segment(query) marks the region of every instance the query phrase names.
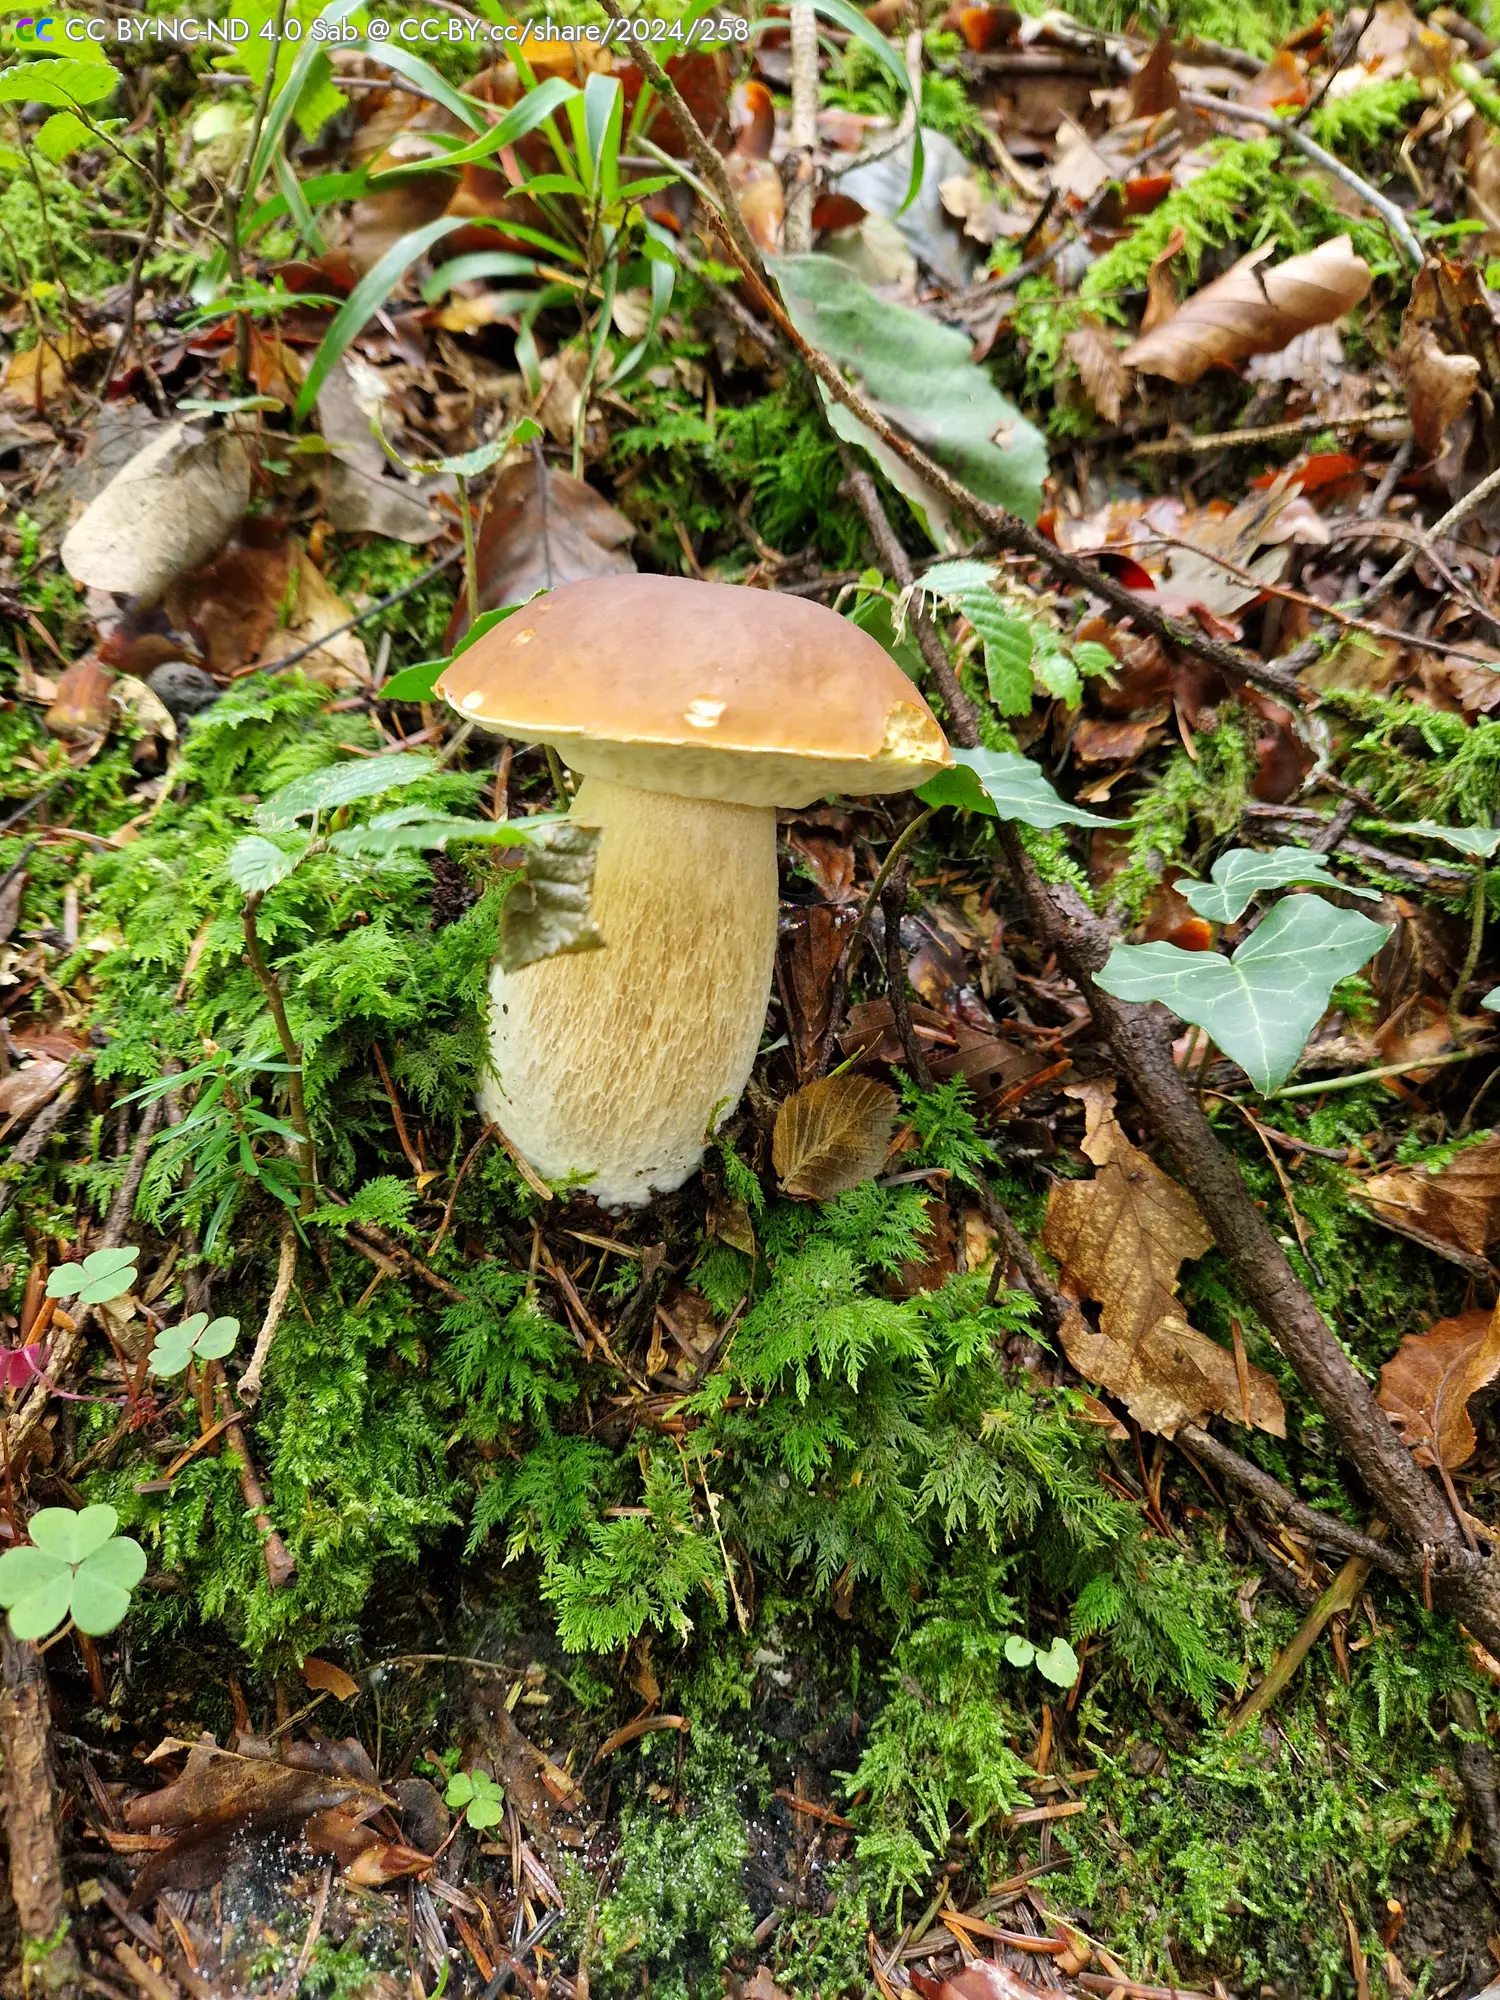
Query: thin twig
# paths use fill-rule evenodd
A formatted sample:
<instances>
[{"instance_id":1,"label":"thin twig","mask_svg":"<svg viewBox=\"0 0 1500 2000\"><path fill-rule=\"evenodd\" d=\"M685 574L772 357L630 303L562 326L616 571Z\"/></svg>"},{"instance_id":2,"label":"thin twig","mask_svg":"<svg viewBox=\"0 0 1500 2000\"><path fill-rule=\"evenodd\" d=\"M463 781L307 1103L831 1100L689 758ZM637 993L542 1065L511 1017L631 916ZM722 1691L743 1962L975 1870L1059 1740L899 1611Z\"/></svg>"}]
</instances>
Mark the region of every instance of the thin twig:
<instances>
[{"instance_id":1,"label":"thin twig","mask_svg":"<svg viewBox=\"0 0 1500 2000\"><path fill-rule=\"evenodd\" d=\"M242 1405L253 1406L259 1398L263 1373L277 1328L291 1290L296 1267L298 1242L296 1230L289 1219L283 1223L277 1276L250 1362L238 1384L238 1398Z\"/></svg>"},{"instance_id":2,"label":"thin twig","mask_svg":"<svg viewBox=\"0 0 1500 2000\"><path fill-rule=\"evenodd\" d=\"M1420 269L1425 256L1402 209L1295 125L1273 112L1227 101L1205 92L1183 91L1180 99L1193 107L1228 119L1258 124L1286 140L1337 181L1384 221L1411 268Z\"/></svg>"},{"instance_id":3,"label":"thin twig","mask_svg":"<svg viewBox=\"0 0 1500 2000\"><path fill-rule=\"evenodd\" d=\"M241 915L249 963L265 996L288 1069L287 1081L290 1119L298 1135L301 1184L298 1206L304 1215L311 1210L316 1179L316 1163L304 1096L301 1052L290 1027L280 986L264 955L255 918L263 895L258 892L248 895Z\"/></svg>"},{"instance_id":4,"label":"thin twig","mask_svg":"<svg viewBox=\"0 0 1500 2000\"><path fill-rule=\"evenodd\" d=\"M1378 604L1413 567L1419 555L1430 552L1428 546L1444 537L1479 508L1493 494L1500 489L1500 468L1480 481L1410 547L1364 597L1361 608L1367 610Z\"/></svg>"},{"instance_id":5,"label":"thin twig","mask_svg":"<svg viewBox=\"0 0 1500 2000\"><path fill-rule=\"evenodd\" d=\"M139 292L143 268L161 226L165 210L166 190L166 136L164 127L159 118L154 129L155 150L152 200L146 228L141 238L129 273L123 325L117 342L103 375L100 393L101 399L107 398L111 381L134 336Z\"/></svg>"},{"instance_id":6,"label":"thin twig","mask_svg":"<svg viewBox=\"0 0 1500 2000\"><path fill-rule=\"evenodd\" d=\"M451 1224L457 1198L463 1180L477 1156L498 1132L498 1128L493 1122L488 1124L465 1156L454 1179L439 1227L426 1253L428 1260L432 1258L440 1247Z\"/></svg>"}]
</instances>

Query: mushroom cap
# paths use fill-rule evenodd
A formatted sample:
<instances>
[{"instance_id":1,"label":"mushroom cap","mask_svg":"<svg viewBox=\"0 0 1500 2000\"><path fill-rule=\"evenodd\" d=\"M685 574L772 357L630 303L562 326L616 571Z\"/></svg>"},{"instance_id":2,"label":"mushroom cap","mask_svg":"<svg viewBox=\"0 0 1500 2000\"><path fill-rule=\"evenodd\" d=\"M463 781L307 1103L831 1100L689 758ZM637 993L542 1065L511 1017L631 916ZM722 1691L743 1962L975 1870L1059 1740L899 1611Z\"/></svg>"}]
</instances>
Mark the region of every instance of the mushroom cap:
<instances>
[{"instance_id":1,"label":"mushroom cap","mask_svg":"<svg viewBox=\"0 0 1500 2000\"><path fill-rule=\"evenodd\" d=\"M522 741L550 744L574 770L645 790L746 805L801 807L835 791L862 795L910 789L953 763L943 732L919 692L877 640L827 608L792 595L656 575L626 574L569 583L523 607L452 660L437 683L437 691L464 716Z\"/></svg>"}]
</instances>

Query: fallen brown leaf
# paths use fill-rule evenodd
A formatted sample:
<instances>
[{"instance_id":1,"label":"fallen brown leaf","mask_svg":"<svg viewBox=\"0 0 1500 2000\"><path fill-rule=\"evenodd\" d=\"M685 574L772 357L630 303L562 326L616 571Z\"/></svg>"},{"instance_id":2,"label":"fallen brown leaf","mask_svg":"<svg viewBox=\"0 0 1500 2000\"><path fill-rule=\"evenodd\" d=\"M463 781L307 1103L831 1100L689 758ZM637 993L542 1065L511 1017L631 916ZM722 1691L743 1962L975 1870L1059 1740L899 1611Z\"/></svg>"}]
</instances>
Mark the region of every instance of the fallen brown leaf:
<instances>
[{"instance_id":1,"label":"fallen brown leaf","mask_svg":"<svg viewBox=\"0 0 1500 2000\"><path fill-rule=\"evenodd\" d=\"M90 338L78 332L70 330L58 333L49 333L44 341L26 350L11 355L0 378L0 401L40 412L66 385L70 364L92 351L94 343Z\"/></svg>"},{"instance_id":2,"label":"fallen brown leaf","mask_svg":"<svg viewBox=\"0 0 1500 2000\"><path fill-rule=\"evenodd\" d=\"M1147 277L1147 303L1143 313L1140 332L1144 336L1172 318L1179 311L1173 264L1186 245L1186 232L1179 223L1172 230L1166 243L1151 263Z\"/></svg>"},{"instance_id":3,"label":"fallen brown leaf","mask_svg":"<svg viewBox=\"0 0 1500 2000\"><path fill-rule=\"evenodd\" d=\"M1500 1235L1500 1137L1491 1137L1459 1153L1435 1171L1425 1168L1397 1168L1364 1182L1360 1195L1379 1218L1411 1229L1480 1257Z\"/></svg>"},{"instance_id":4,"label":"fallen brown leaf","mask_svg":"<svg viewBox=\"0 0 1500 2000\"><path fill-rule=\"evenodd\" d=\"M941 1980L931 1978L913 1969L910 1975L914 1987L924 2000L1043 2000L1042 1990L994 1961L977 1958L972 1960L959 1971Z\"/></svg>"},{"instance_id":5,"label":"fallen brown leaf","mask_svg":"<svg viewBox=\"0 0 1500 2000\"><path fill-rule=\"evenodd\" d=\"M1066 1094L1084 1103L1087 1123L1082 1149L1098 1170L1091 1181L1055 1183L1043 1235L1043 1244L1100 1309L1100 1330L1096 1334L1079 1312L1072 1313L1059 1332L1065 1352L1080 1374L1120 1397L1143 1428L1170 1436L1182 1423L1201 1422L1212 1412L1284 1436L1284 1411L1272 1378L1251 1367L1242 1390L1234 1356L1188 1325L1175 1294L1180 1264L1205 1254L1214 1241L1191 1195L1130 1143L1115 1119L1113 1083L1093 1082L1068 1087Z\"/></svg>"},{"instance_id":6,"label":"fallen brown leaf","mask_svg":"<svg viewBox=\"0 0 1500 2000\"><path fill-rule=\"evenodd\" d=\"M78 582L155 604L173 580L199 567L222 546L242 517L250 497L251 471L247 451L235 432L220 431L204 435L181 421L166 425L115 474L65 536L61 546L62 563Z\"/></svg>"},{"instance_id":7,"label":"fallen brown leaf","mask_svg":"<svg viewBox=\"0 0 1500 2000\"><path fill-rule=\"evenodd\" d=\"M1381 1370L1378 1399L1420 1464L1431 1465L1439 1461L1450 1470L1464 1464L1477 1449L1477 1436L1467 1408L1471 1398L1500 1374L1500 1313L1473 1311L1437 1322L1426 1334L1406 1336L1394 1357Z\"/></svg>"},{"instance_id":8,"label":"fallen brown leaf","mask_svg":"<svg viewBox=\"0 0 1500 2000\"><path fill-rule=\"evenodd\" d=\"M778 969L785 1006L787 1028L799 1081L812 1075L827 1034L833 1001L833 982L848 936L858 918L853 907L822 903L796 908L788 913L777 942Z\"/></svg>"},{"instance_id":9,"label":"fallen brown leaf","mask_svg":"<svg viewBox=\"0 0 1500 2000\"><path fill-rule=\"evenodd\" d=\"M633 571L636 566L627 548L636 531L632 523L585 482L548 465L543 481L533 457L503 469L491 490L475 553L480 611L523 603L536 593L590 577ZM450 645L467 628L467 614L461 599L448 635Z\"/></svg>"},{"instance_id":10,"label":"fallen brown leaf","mask_svg":"<svg viewBox=\"0 0 1500 2000\"><path fill-rule=\"evenodd\" d=\"M1109 425L1120 422L1125 397L1129 391L1131 379L1129 370L1124 366L1113 336L1101 322L1089 317L1067 336L1064 347L1077 367L1085 390L1098 413Z\"/></svg>"},{"instance_id":11,"label":"fallen brown leaf","mask_svg":"<svg viewBox=\"0 0 1500 2000\"><path fill-rule=\"evenodd\" d=\"M1396 361L1406 395L1414 435L1421 449L1436 460L1462 451L1467 442L1450 434L1467 411L1481 377L1481 363L1470 353L1450 353L1443 340L1454 337L1439 291L1437 265L1429 261L1417 275L1402 321Z\"/></svg>"},{"instance_id":12,"label":"fallen brown leaf","mask_svg":"<svg viewBox=\"0 0 1500 2000\"><path fill-rule=\"evenodd\" d=\"M91 652L69 666L58 680L54 699L45 716L44 723L50 734L66 740L82 740L107 735L112 725L111 693L116 679L96 653Z\"/></svg>"},{"instance_id":13,"label":"fallen brown leaf","mask_svg":"<svg viewBox=\"0 0 1500 2000\"><path fill-rule=\"evenodd\" d=\"M1277 352L1306 329L1336 320L1360 302L1369 291L1373 276L1366 262L1354 254L1349 236L1344 234L1273 267L1264 268L1275 247L1270 243L1242 258L1219 278L1188 298L1170 318L1143 334L1123 355L1124 364L1186 386L1197 381L1212 366L1230 366L1255 354Z\"/></svg>"},{"instance_id":14,"label":"fallen brown leaf","mask_svg":"<svg viewBox=\"0 0 1500 2000\"><path fill-rule=\"evenodd\" d=\"M1128 91L1130 113L1133 118L1155 118L1180 107L1181 95L1173 67L1175 52L1171 32L1163 31L1159 36L1147 60L1131 78Z\"/></svg>"},{"instance_id":15,"label":"fallen brown leaf","mask_svg":"<svg viewBox=\"0 0 1500 2000\"><path fill-rule=\"evenodd\" d=\"M340 1701L347 1701L360 1692L360 1683L337 1664L309 1655L303 1662L302 1671L305 1684L314 1691L327 1691Z\"/></svg>"},{"instance_id":16,"label":"fallen brown leaf","mask_svg":"<svg viewBox=\"0 0 1500 2000\"><path fill-rule=\"evenodd\" d=\"M15 1123L30 1117L50 1101L60 1087L67 1073L68 1062L42 1054L26 1065L12 1069L0 1083L0 1134Z\"/></svg>"},{"instance_id":17,"label":"fallen brown leaf","mask_svg":"<svg viewBox=\"0 0 1500 2000\"><path fill-rule=\"evenodd\" d=\"M786 1193L800 1199L827 1200L875 1176L887 1157L898 1102L893 1090L868 1078L845 1075L812 1082L790 1095L779 1108L773 1135L772 1162Z\"/></svg>"},{"instance_id":18,"label":"fallen brown leaf","mask_svg":"<svg viewBox=\"0 0 1500 2000\"><path fill-rule=\"evenodd\" d=\"M338 631L354 615L306 554L297 551L293 603L286 625L274 630L258 661L267 667L316 641L327 640L299 662L299 671L310 680L334 689L349 689L369 682L371 670L366 648L357 630Z\"/></svg>"},{"instance_id":19,"label":"fallen brown leaf","mask_svg":"<svg viewBox=\"0 0 1500 2000\"><path fill-rule=\"evenodd\" d=\"M317 1769L272 1758L247 1757L201 1743L192 1747L182 1777L158 1791L129 1801L123 1809L126 1826L137 1833L161 1829L176 1833L170 1845L152 1856L137 1879L129 1902L132 1910L148 1906L162 1890L207 1888L221 1877L233 1843L247 1833L296 1830L312 1815L361 1802L371 1810L389 1802L378 1788L339 1769Z\"/></svg>"},{"instance_id":20,"label":"fallen brown leaf","mask_svg":"<svg viewBox=\"0 0 1500 2000\"><path fill-rule=\"evenodd\" d=\"M229 542L203 565L172 583L165 594L162 607L174 629L191 635L203 664L212 672L230 673L259 659L275 631L287 598L293 551L283 527L267 518L245 519Z\"/></svg>"}]
</instances>

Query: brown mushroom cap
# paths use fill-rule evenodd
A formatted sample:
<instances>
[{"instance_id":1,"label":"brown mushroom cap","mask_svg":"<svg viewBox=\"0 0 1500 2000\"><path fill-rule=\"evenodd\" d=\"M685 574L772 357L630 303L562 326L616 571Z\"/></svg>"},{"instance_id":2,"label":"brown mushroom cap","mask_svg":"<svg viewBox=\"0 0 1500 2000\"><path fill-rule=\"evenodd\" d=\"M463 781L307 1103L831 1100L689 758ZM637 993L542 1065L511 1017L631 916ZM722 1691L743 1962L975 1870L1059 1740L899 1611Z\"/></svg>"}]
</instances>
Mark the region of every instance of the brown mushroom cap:
<instances>
[{"instance_id":1,"label":"brown mushroom cap","mask_svg":"<svg viewBox=\"0 0 1500 2000\"><path fill-rule=\"evenodd\" d=\"M523 741L550 744L574 770L646 790L748 805L801 807L834 791L859 795L911 789L953 762L943 733L919 692L878 642L843 617L809 600L767 591L653 575L627 574L569 583L519 610L458 656L443 672L436 689L462 715Z\"/></svg>"}]
</instances>

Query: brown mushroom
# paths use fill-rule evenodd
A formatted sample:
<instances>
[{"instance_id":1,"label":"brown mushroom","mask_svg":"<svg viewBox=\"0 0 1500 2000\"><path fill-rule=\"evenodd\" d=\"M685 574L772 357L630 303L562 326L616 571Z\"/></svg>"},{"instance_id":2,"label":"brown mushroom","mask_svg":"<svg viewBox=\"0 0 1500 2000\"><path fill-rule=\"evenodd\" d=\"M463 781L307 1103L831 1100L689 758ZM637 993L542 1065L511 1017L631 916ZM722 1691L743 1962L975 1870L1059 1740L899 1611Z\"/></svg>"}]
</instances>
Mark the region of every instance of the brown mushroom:
<instances>
[{"instance_id":1,"label":"brown mushroom","mask_svg":"<svg viewBox=\"0 0 1500 2000\"><path fill-rule=\"evenodd\" d=\"M775 808L805 806L830 793L870 794L910 789L952 762L942 731L919 693L875 639L824 607L787 594L635 573L571 583L523 607L446 667L437 689L463 716L526 743L549 744L581 778L571 817L603 828L592 901L604 948L491 972L490 1028L494 1073L480 1089L481 1108L544 1177L580 1176L605 1207L637 1204L680 1185L699 1165L706 1141L738 1102L758 1051L771 979L778 909Z\"/></svg>"}]
</instances>

